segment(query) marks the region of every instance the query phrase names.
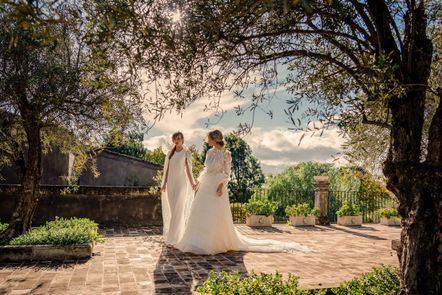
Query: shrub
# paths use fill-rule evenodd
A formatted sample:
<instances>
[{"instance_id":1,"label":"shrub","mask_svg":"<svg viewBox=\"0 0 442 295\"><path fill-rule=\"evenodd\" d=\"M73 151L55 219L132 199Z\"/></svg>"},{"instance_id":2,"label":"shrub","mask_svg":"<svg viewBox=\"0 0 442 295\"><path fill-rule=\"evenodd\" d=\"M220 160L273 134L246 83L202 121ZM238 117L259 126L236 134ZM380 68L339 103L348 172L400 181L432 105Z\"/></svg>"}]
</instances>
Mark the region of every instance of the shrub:
<instances>
[{"instance_id":1,"label":"shrub","mask_svg":"<svg viewBox=\"0 0 442 295\"><path fill-rule=\"evenodd\" d=\"M382 208L378 210L380 216L383 217L389 218L392 217L398 217L399 215L398 211L396 209L392 208Z\"/></svg>"},{"instance_id":2,"label":"shrub","mask_svg":"<svg viewBox=\"0 0 442 295\"><path fill-rule=\"evenodd\" d=\"M389 295L398 294L399 289L400 285L399 274L399 270L397 267L387 266L383 266L381 267L376 267L370 272L364 274L360 277L352 280L341 285L340 287L332 289L332 292L337 295L352 294L360 294L373 295L382 294Z\"/></svg>"},{"instance_id":3,"label":"shrub","mask_svg":"<svg viewBox=\"0 0 442 295\"><path fill-rule=\"evenodd\" d=\"M340 209L336 212L337 215L341 217L342 216L349 216L360 215L361 213L360 207L352 203L344 202Z\"/></svg>"},{"instance_id":4,"label":"shrub","mask_svg":"<svg viewBox=\"0 0 442 295\"><path fill-rule=\"evenodd\" d=\"M98 224L86 218L70 218L72 219L57 218L56 220L47 222L45 225L32 229L26 233L11 240L9 244L12 245L62 245L83 244L92 242L93 241L100 242L104 239L98 232Z\"/></svg>"},{"instance_id":5,"label":"shrub","mask_svg":"<svg viewBox=\"0 0 442 295\"><path fill-rule=\"evenodd\" d=\"M314 208L312 209L308 203L301 203L303 204L294 205L286 207L285 211L287 216L302 216L315 215L315 216L319 215L320 212L318 208Z\"/></svg>"},{"instance_id":6,"label":"shrub","mask_svg":"<svg viewBox=\"0 0 442 295\"><path fill-rule=\"evenodd\" d=\"M246 211L248 215L264 215L266 216L273 215L276 210L278 207L279 203L275 201L271 201L266 199L261 199L252 197L245 205Z\"/></svg>"},{"instance_id":7,"label":"shrub","mask_svg":"<svg viewBox=\"0 0 442 295\"><path fill-rule=\"evenodd\" d=\"M297 287L298 283L298 277L292 276L290 273L287 280L283 280L282 275L277 272L275 275L262 273L258 274L252 273L242 279L238 273L227 273L223 271L218 273L211 271L208 278L203 285L197 288L197 292L208 294L235 294L239 295L260 294L300 294Z\"/></svg>"},{"instance_id":8,"label":"shrub","mask_svg":"<svg viewBox=\"0 0 442 295\"><path fill-rule=\"evenodd\" d=\"M202 285L197 288L197 292L207 294L233 294L237 295L260 294L265 295L276 294L299 295L326 295L324 294L346 295L350 294L359 295L397 294L399 289L399 272L398 268L389 266L383 266L374 269L370 272L364 274L360 277L340 285L339 287L331 289L302 290L298 288L298 277L289 274L287 279L283 280L282 275L278 273L274 275L261 273L260 275L252 273L246 277L242 277L237 273L230 273L222 272L218 273L211 271L208 278Z\"/></svg>"},{"instance_id":9,"label":"shrub","mask_svg":"<svg viewBox=\"0 0 442 295\"><path fill-rule=\"evenodd\" d=\"M311 215L318 216L320 215L320 209L318 208L313 208L311 211Z\"/></svg>"},{"instance_id":10,"label":"shrub","mask_svg":"<svg viewBox=\"0 0 442 295\"><path fill-rule=\"evenodd\" d=\"M1 232L7 229L8 225L9 224L5 223L0 222L0 232Z\"/></svg>"}]
</instances>

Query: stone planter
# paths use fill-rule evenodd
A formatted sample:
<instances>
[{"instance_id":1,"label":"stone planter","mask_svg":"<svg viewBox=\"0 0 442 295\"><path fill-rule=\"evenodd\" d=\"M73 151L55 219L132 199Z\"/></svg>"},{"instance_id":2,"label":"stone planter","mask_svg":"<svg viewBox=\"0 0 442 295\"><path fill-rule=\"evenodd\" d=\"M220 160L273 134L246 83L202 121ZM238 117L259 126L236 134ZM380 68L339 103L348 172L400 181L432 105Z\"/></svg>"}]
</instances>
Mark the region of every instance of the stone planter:
<instances>
[{"instance_id":1,"label":"stone planter","mask_svg":"<svg viewBox=\"0 0 442 295\"><path fill-rule=\"evenodd\" d=\"M357 215L355 216L338 216L337 221L338 225L351 226L361 226L362 224L362 217L361 215Z\"/></svg>"},{"instance_id":2,"label":"stone planter","mask_svg":"<svg viewBox=\"0 0 442 295\"><path fill-rule=\"evenodd\" d=\"M272 226L273 218L273 216L257 215L249 215L247 216L246 217L246 225L248 226L255 227Z\"/></svg>"},{"instance_id":3,"label":"stone planter","mask_svg":"<svg viewBox=\"0 0 442 295\"><path fill-rule=\"evenodd\" d=\"M314 215L311 215L307 216L290 216L289 219L291 225L296 226L313 226L315 225L315 221L316 219Z\"/></svg>"},{"instance_id":4,"label":"stone planter","mask_svg":"<svg viewBox=\"0 0 442 295\"><path fill-rule=\"evenodd\" d=\"M84 258L89 258L92 256L94 244L92 242L88 244L72 245L40 245L18 246L0 246L0 262L4 262L8 261L11 262L32 261L65 260L70 260Z\"/></svg>"},{"instance_id":5,"label":"stone planter","mask_svg":"<svg viewBox=\"0 0 442 295\"><path fill-rule=\"evenodd\" d=\"M380 219L380 223L381 225L392 226L399 226L401 225L401 221L400 218L396 217L381 217Z\"/></svg>"}]
</instances>

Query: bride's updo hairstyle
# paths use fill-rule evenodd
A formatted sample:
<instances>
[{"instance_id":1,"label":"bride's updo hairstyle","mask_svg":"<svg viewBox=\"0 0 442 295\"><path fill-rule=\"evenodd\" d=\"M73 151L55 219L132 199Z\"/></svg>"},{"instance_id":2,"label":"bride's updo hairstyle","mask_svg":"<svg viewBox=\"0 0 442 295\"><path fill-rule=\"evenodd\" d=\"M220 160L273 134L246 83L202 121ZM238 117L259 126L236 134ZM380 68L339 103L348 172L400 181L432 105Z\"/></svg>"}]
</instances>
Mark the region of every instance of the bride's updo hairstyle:
<instances>
[{"instance_id":1,"label":"bride's updo hairstyle","mask_svg":"<svg viewBox=\"0 0 442 295\"><path fill-rule=\"evenodd\" d=\"M208 133L208 137L209 137L217 143L223 147L225 144L224 140L223 139L223 135L221 131L217 130L214 130Z\"/></svg>"},{"instance_id":2,"label":"bride's updo hairstyle","mask_svg":"<svg viewBox=\"0 0 442 295\"><path fill-rule=\"evenodd\" d=\"M174 140L178 137L181 137L184 143L184 136L182 132L178 131L179 132L175 132L172 136L172 140ZM176 151L176 145L174 145L174 146L170 153L169 154L169 158L168 156L169 160L170 160Z\"/></svg>"}]
</instances>

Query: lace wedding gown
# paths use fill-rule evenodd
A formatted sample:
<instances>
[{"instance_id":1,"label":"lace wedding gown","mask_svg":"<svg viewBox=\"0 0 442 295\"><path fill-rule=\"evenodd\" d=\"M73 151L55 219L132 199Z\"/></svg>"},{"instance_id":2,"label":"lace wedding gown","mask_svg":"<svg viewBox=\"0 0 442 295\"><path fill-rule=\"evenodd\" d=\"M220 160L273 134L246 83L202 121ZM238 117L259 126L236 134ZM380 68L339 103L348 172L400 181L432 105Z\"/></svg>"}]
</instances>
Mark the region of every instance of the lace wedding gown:
<instances>
[{"instance_id":1,"label":"lace wedding gown","mask_svg":"<svg viewBox=\"0 0 442 295\"><path fill-rule=\"evenodd\" d=\"M184 146L180 152L176 151L169 161L169 152L165 159L162 188L167 179L166 188L166 192L163 192L161 197L162 203L163 227L163 236L166 243L170 245L175 245L182 235L184 231L184 227L189 213L192 200L194 195L189 178L186 174L187 173L186 169L189 169L190 176L192 177L192 158L191 151Z\"/></svg>"},{"instance_id":2,"label":"lace wedding gown","mask_svg":"<svg viewBox=\"0 0 442 295\"><path fill-rule=\"evenodd\" d=\"M308 252L312 250L297 243L283 242L272 240L262 240L249 238L241 234L234 226L230 206L227 188L227 184L230 178L231 168L231 155L229 151L212 148L207 153L204 168L198 179L200 183L199 187L192 204L188 221L181 239L175 246L179 250L196 254L214 254L226 252L230 250L234 250L256 252ZM217 188L221 182L224 186L222 196L218 196L216 192Z\"/></svg>"}]
</instances>

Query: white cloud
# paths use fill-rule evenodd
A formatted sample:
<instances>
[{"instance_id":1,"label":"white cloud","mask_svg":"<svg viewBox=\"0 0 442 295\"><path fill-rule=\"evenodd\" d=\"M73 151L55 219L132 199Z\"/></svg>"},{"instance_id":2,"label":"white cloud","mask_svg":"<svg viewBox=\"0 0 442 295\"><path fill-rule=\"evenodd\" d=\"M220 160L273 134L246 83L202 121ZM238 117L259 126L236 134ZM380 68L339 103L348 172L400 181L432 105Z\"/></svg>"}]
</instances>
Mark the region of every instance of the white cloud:
<instances>
[{"instance_id":1,"label":"white cloud","mask_svg":"<svg viewBox=\"0 0 442 295\"><path fill-rule=\"evenodd\" d=\"M322 136L318 133L307 132L299 145L299 142L304 132L295 132L282 128L270 130L264 130L261 128L256 128L245 139L250 145L255 156L261 161L261 165L265 173L275 173L280 172L287 167L301 162L308 161L328 162L338 165L342 165L347 162L339 156L344 140L338 133L338 129L330 129L323 132Z\"/></svg>"}]
</instances>

